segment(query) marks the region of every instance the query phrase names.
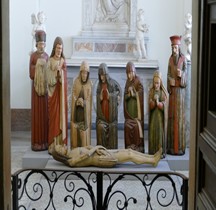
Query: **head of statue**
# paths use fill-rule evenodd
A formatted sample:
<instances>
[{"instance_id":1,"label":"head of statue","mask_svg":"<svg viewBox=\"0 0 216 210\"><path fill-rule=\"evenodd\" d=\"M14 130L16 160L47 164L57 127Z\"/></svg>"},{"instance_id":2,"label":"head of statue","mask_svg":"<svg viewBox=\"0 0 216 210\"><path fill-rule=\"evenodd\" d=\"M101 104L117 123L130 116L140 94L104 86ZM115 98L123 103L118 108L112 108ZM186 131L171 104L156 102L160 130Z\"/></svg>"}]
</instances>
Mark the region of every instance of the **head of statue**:
<instances>
[{"instance_id":1,"label":"head of statue","mask_svg":"<svg viewBox=\"0 0 216 210\"><path fill-rule=\"evenodd\" d=\"M108 75L109 71L108 73L108 68L106 64L107 63L101 63L99 66L98 71L99 81L103 83L105 83L107 81Z\"/></svg>"},{"instance_id":2,"label":"head of statue","mask_svg":"<svg viewBox=\"0 0 216 210\"><path fill-rule=\"evenodd\" d=\"M170 37L171 45L181 45L181 37L182 36L174 35Z\"/></svg>"},{"instance_id":3,"label":"head of statue","mask_svg":"<svg viewBox=\"0 0 216 210\"><path fill-rule=\"evenodd\" d=\"M35 36L36 42L40 42L38 41L42 42L46 42L46 35L45 31L41 30L37 30L35 33Z\"/></svg>"},{"instance_id":4,"label":"head of statue","mask_svg":"<svg viewBox=\"0 0 216 210\"><path fill-rule=\"evenodd\" d=\"M128 80L131 81L135 78L136 74L136 70L135 66L133 62L129 61L126 66L126 72Z\"/></svg>"},{"instance_id":5,"label":"head of statue","mask_svg":"<svg viewBox=\"0 0 216 210\"><path fill-rule=\"evenodd\" d=\"M61 37L56 37L54 41L54 42L51 55L50 57L56 57L54 58L58 59L62 57L64 58L63 49L63 41Z\"/></svg>"},{"instance_id":6,"label":"head of statue","mask_svg":"<svg viewBox=\"0 0 216 210\"><path fill-rule=\"evenodd\" d=\"M46 33L42 30L37 30L35 33L36 47L38 52L42 52L40 53L44 52L44 49L46 45L45 42L46 44Z\"/></svg>"},{"instance_id":7,"label":"head of statue","mask_svg":"<svg viewBox=\"0 0 216 210\"><path fill-rule=\"evenodd\" d=\"M159 90L161 86L162 82L162 75L160 71L158 70L156 70L153 75L153 85L155 90Z\"/></svg>"},{"instance_id":8,"label":"head of statue","mask_svg":"<svg viewBox=\"0 0 216 210\"><path fill-rule=\"evenodd\" d=\"M88 81L89 73L89 69L90 71L89 65L87 61L83 61L81 64L80 69L80 73L81 81L82 83L86 83Z\"/></svg>"},{"instance_id":9,"label":"head of statue","mask_svg":"<svg viewBox=\"0 0 216 210\"><path fill-rule=\"evenodd\" d=\"M181 36L175 35L170 37L172 50L172 54L175 56L179 55L180 51L181 40Z\"/></svg>"}]
</instances>

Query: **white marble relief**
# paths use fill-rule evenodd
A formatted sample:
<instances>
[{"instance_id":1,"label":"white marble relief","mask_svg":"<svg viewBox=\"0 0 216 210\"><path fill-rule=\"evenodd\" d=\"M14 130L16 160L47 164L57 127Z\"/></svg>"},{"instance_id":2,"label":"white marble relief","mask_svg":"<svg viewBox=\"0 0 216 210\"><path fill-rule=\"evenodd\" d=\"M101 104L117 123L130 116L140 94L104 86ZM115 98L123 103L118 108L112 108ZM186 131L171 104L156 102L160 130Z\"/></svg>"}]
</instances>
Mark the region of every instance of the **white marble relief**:
<instances>
[{"instance_id":1,"label":"white marble relief","mask_svg":"<svg viewBox=\"0 0 216 210\"><path fill-rule=\"evenodd\" d=\"M95 22L116 22L114 23L121 22L126 22L127 20L127 13L128 1L122 0L98 0L97 2L95 18Z\"/></svg>"},{"instance_id":2,"label":"white marble relief","mask_svg":"<svg viewBox=\"0 0 216 210\"><path fill-rule=\"evenodd\" d=\"M105 36L109 34L113 36L128 37L135 36L136 23L136 19L132 16L136 15L137 0L83 0L83 18L82 35Z\"/></svg>"},{"instance_id":3,"label":"white marble relief","mask_svg":"<svg viewBox=\"0 0 216 210\"><path fill-rule=\"evenodd\" d=\"M83 0L82 9L82 26L81 35L72 37L72 53L71 58L78 59L88 58L97 60L103 58L103 59L124 60L136 60L143 63L147 61L148 47L147 49L148 41L148 26L144 23L143 10L137 10L137 0ZM88 43L90 44L83 44Z\"/></svg>"},{"instance_id":4,"label":"white marble relief","mask_svg":"<svg viewBox=\"0 0 216 210\"><path fill-rule=\"evenodd\" d=\"M95 52L120 52L124 53L126 50L126 44L116 43L118 44L112 43L95 43Z\"/></svg>"},{"instance_id":5,"label":"white marble relief","mask_svg":"<svg viewBox=\"0 0 216 210\"><path fill-rule=\"evenodd\" d=\"M75 43L75 50L79 52L92 52L93 50L93 44L88 42L86 43L87 42L83 42L79 43Z\"/></svg>"}]
</instances>

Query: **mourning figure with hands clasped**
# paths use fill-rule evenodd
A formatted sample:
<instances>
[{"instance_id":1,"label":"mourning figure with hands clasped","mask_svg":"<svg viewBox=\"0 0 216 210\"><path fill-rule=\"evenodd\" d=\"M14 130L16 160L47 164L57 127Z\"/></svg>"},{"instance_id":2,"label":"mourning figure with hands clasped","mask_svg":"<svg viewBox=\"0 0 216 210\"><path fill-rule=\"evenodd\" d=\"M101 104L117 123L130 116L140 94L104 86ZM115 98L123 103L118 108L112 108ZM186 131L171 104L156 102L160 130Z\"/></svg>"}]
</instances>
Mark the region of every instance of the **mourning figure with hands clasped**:
<instances>
[{"instance_id":1,"label":"mourning figure with hands clasped","mask_svg":"<svg viewBox=\"0 0 216 210\"><path fill-rule=\"evenodd\" d=\"M118 147L118 108L120 101L121 93L121 89L118 83L113 79L109 76L108 68L106 64L102 62L99 66L98 71L98 81L96 96L96 124L97 140L97 144L105 147L108 149L117 149Z\"/></svg>"},{"instance_id":2,"label":"mourning figure with hands clasped","mask_svg":"<svg viewBox=\"0 0 216 210\"><path fill-rule=\"evenodd\" d=\"M148 147L148 153L150 154L154 154L160 148L162 148L162 157L165 157L166 153L167 129L168 106L168 97L169 99L168 93L162 82L162 76L160 71L157 69L154 73L153 78L153 85L149 92L149 125L148 142L149 140Z\"/></svg>"},{"instance_id":3,"label":"mourning figure with hands clasped","mask_svg":"<svg viewBox=\"0 0 216 210\"><path fill-rule=\"evenodd\" d=\"M124 106L124 113L125 121L124 126L125 148L131 148L140 152L144 152L144 133L143 135L144 129L144 89L141 81L139 77L137 76L135 66L133 62L128 62L126 66L126 72L127 78L124 91L124 102L123 100Z\"/></svg>"},{"instance_id":4,"label":"mourning figure with hands clasped","mask_svg":"<svg viewBox=\"0 0 216 210\"><path fill-rule=\"evenodd\" d=\"M65 59L63 51L63 42L61 37L56 37L54 42L52 51L48 63L47 71L48 91L48 100L49 122L49 134L48 138L49 148L49 153L52 153L52 144L54 141L58 144L62 145L67 144L67 136L68 138L67 129L68 120L67 107L67 71Z\"/></svg>"},{"instance_id":5,"label":"mourning figure with hands clasped","mask_svg":"<svg viewBox=\"0 0 216 210\"><path fill-rule=\"evenodd\" d=\"M87 146L91 144L91 122L92 116L91 118L92 110L92 83L90 79L89 80L90 69L89 65L87 61L83 61L80 67L80 71L78 76L75 80L73 84L72 91L71 115L71 147L73 148L83 146Z\"/></svg>"}]
</instances>

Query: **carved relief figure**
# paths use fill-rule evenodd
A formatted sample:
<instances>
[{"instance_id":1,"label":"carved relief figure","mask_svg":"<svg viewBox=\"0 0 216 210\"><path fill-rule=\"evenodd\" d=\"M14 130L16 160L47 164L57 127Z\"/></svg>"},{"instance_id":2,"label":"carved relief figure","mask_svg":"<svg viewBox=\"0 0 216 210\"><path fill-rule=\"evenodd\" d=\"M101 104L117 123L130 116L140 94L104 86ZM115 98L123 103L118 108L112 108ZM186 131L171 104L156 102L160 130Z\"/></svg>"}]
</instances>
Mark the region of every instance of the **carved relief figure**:
<instances>
[{"instance_id":1,"label":"carved relief figure","mask_svg":"<svg viewBox=\"0 0 216 210\"><path fill-rule=\"evenodd\" d=\"M48 89L48 99L49 121L49 139L48 137L49 149L49 153L52 153L52 147L49 147L54 141L58 144L67 144L67 115L67 72L64 54L63 53L63 42L60 37L56 37L54 42L53 47L48 63L47 73Z\"/></svg>"},{"instance_id":2,"label":"carved relief figure","mask_svg":"<svg viewBox=\"0 0 216 210\"><path fill-rule=\"evenodd\" d=\"M144 133L143 135L144 127L144 106L143 102L144 98L144 89L140 79L136 74L136 70L133 62L128 62L126 66L127 81L126 81L124 93L124 111L125 123L124 128L125 144L125 148L131 148L140 152L144 152Z\"/></svg>"},{"instance_id":3,"label":"carved relief figure","mask_svg":"<svg viewBox=\"0 0 216 210\"><path fill-rule=\"evenodd\" d=\"M117 149L118 147L118 108L120 97L121 92L119 84L118 84L114 79L110 78L107 65L105 63L101 63L98 70L98 74L99 82L97 87L96 100L97 105L96 106L96 124L97 140L97 144L105 147L108 149Z\"/></svg>"},{"instance_id":4,"label":"carved relief figure","mask_svg":"<svg viewBox=\"0 0 216 210\"><path fill-rule=\"evenodd\" d=\"M192 16L189 12L187 15L186 13L185 22L185 32L183 37L184 39L184 41L186 45L186 56L187 60L189 60L190 62L191 58L192 42Z\"/></svg>"},{"instance_id":5,"label":"carved relief figure","mask_svg":"<svg viewBox=\"0 0 216 210\"><path fill-rule=\"evenodd\" d=\"M139 59L146 59L147 57L146 47L145 46L144 33L148 31L148 29L146 25L145 23L144 25L144 13L143 9L139 9L137 17L136 34L136 43Z\"/></svg>"},{"instance_id":6,"label":"carved relief figure","mask_svg":"<svg viewBox=\"0 0 216 210\"><path fill-rule=\"evenodd\" d=\"M32 150L36 151L40 151L48 149L48 103L47 86L46 73L47 63L49 56L45 51L46 41L46 33L43 31L37 31L35 35L36 42L36 46L37 50L31 54L29 66L29 75L32 82L32 88L31 111L31 115L32 119L31 124L31 146Z\"/></svg>"},{"instance_id":7,"label":"carved relief figure","mask_svg":"<svg viewBox=\"0 0 216 210\"><path fill-rule=\"evenodd\" d=\"M95 21L98 22L123 22L125 21L124 10L125 5L127 2L127 0L98 0L96 11Z\"/></svg>"},{"instance_id":8,"label":"carved relief figure","mask_svg":"<svg viewBox=\"0 0 216 210\"><path fill-rule=\"evenodd\" d=\"M169 59L167 79L167 89L169 93L169 102L168 121L167 152L168 154L179 155L183 155L185 152L185 95L185 91L187 83L187 68L185 56L181 52L180 48L181 40L181 36L172 36L170 37L172 49L172 54Z\"/></svg>"},{"instance_id":9,"label":"carved relief figure","mask_svg":"<svg viewBox=\"0 0 216 210\"><path fill-rule=\"evenodd\" d=\"M150 154L154 154L158 149L162 147L163 151L162 152L162 157L165 157L166 153L167 130L168 105L169 101L168 100L169 96L167 91L163 84L161 72L157 70L157 71L154 72L153 79L153 87L150 89L149 94L149 130L148 137L149 141L148 148L148 153Z\"/></svg>"},{"instance_id":10,"label":"carved relief figure","mask_svg":"<svg viewBox=\"0 0 216 210\"><path fill-rule=\"evenodd\" d=\"M35 35L37 30L41 30L45 32L46 32L46 28L45 24L46 18L45 14L42 10L40 13L39 11L36 18L36 15L33 13L31 16L31 22L33 26L32 31L32 51L31 53L35 51L36 50L35 47L36 42L35 39Z\"/></svg>"},{"instance_id":11,"label":"carved relief figure","mask_svg":"<svg viewBox=\"0 0 216 210\"><path fill-rule=\"evenodd\" d=\"M154 155L144 154L131 149L108 150L104 147L100 145L94 146L96 147L91 146L81 147L70 150L65 146L60 145L56 145L52 154L52 155L54 159L63 163L71 167L85 167L89 166L102 167L114 167L115 165L120 164L126 162L132 162L136 164L149 164L155 167L157 166L161 156L161 153L162 149L158 150Z\"/></svg>"},{"instance_id":12,"label":"carved relief figure","mask_svg":"<svg viewBox=\"0 0 216 210\"><path fill-rule=\"evenodd\" d=\"M81 63L79 76L75 79L72 90L72 95L71 116L71 147L73 148L83 146L87 146L91 144L91 125L92 103L92 83L89 78L90 70L89 66L87 62L88 61L84 61Z\"/></svg>"}]
</instances>

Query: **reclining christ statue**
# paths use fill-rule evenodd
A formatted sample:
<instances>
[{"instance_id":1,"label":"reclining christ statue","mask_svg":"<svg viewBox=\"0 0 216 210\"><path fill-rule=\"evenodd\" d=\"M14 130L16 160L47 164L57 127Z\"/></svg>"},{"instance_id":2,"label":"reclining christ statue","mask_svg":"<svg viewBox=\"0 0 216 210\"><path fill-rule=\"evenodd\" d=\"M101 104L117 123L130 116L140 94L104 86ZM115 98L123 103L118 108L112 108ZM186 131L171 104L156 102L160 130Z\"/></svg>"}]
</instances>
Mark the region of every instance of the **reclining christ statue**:
<instances>
[{"instance_id":1,"label":"reclining christ statue","mask_svg":"<svg viewBox=\"0 0 216 210\"><path fill-rule=\"evenodd\" d=\"M154 155L145 154L136 151L132 149L126 149L108 150L104 147L100 145L95 146L91 146L79 147L73 149L69 149L67 146L59 145L53 145L52 155L54 159L63 163L68 166L73 167L84 167L88 166L103 167L113 167L118 164L128 162L132 162L136 164L149 164L155 167L156 167L158 163L161 158L162 151L161 147Z\"/></svg>"}]
</instances>

